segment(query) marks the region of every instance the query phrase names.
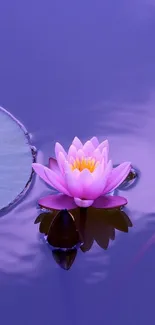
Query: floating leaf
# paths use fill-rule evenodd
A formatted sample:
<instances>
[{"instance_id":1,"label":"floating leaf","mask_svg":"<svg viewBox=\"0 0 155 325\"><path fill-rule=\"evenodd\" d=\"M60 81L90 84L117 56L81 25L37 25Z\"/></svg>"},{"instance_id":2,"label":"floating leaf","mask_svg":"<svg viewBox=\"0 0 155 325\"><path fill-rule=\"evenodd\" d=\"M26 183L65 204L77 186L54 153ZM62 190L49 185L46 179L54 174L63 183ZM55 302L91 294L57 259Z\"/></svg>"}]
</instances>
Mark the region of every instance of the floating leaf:
<instances>
[{"instance_id":1,"label":"floating leaf","mask_svg":"<svg viewBox=\"0 0 155 325\"><path fill-rule=\"evenodd\" d=\"M0 164L0 210L5 208L9 206L13 203L17 202L17 200L21 198L28 188L32 177L32 162L35 161L35 150L30 145L30 141L28 133L23 125L8 112L4 108L0 107Z\"/></svg>"}]
</instances>

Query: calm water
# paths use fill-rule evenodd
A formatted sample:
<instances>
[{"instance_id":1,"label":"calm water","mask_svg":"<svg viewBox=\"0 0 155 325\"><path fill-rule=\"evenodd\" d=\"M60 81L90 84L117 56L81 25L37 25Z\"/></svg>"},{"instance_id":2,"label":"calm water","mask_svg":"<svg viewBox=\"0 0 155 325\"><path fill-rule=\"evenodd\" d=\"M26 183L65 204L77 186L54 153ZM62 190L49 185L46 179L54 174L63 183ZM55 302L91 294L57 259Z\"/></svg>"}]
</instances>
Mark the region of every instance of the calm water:
<instances>
[{"instance_id":1,"label":"calm water","mask_svg":"<svg viewBox=\"0 0 155 325\"><path fill-rule=\"evenodd\" d=\"M155 248L154 244L134 266L131 273L129 269L138 253L155 232L155 139L155 45L154 41L155 27L155 0L83 1L53 0L39 1L33 0L21 1L2 0L0 4L1 17L0 22L0 104L21 120L32 134L32 142L39 149L38 161L46 163L49 156L54 154L54 142L59 141L67 147L75 135L79 136L83 141L96 134L101 141L106 137L110 140L112 158L114 163L130 160L140 171L140 178L138 184L130 190L120 193L128 198L127 212L134 225L129 234L117 233L116 239L106 252L96 245L86 254L80 252L71 270L67 272L58 267L54 261L50 252L40 239L37 225L33 224L37 215L36 202L39 197L50 191L38 178L31 191L22 203L0 220L0 322L5 325L13 324L20 325L65 324L69 325L102 324L111 325L115 324L124 325L155 324Z\"/></svg>"}]
</instances>

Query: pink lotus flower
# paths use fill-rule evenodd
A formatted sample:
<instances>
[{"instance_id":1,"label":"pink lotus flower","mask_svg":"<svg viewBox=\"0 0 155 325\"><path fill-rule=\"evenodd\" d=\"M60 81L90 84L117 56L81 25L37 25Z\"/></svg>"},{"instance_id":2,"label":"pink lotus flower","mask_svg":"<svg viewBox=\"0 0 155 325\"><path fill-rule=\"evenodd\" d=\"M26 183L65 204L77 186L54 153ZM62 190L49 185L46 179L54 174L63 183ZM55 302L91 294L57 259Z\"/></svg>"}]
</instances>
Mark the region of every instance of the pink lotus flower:
<instances>
[{"instance_id":1,"label":"pink lotus flower","mask_svg":"<svg viewBox=\"0 0 155 325\"><path fill-rule=\"evenodd\" d=\"M114 190L123 182L130 172L131 167L131 163L125 162L113 169L112 160L108 160L109 145L107 140L106 140L99 144L98 138L94 137L88 141L83 145L81 141L76 137L75 137L67 153L58 141L55 146L55 153L56 159L52 158L49 159L49 168L46 167L38 163L33 163L32 166L35 172L48 184L60 192L59 194L47 196L39 200L39 204L44 207L52 209L73 209L77 207L87 207L92 206L98 208L112 208L122 206L126 204L127 200L123 197L107 195Z\"/></svg>"}]
</instances>

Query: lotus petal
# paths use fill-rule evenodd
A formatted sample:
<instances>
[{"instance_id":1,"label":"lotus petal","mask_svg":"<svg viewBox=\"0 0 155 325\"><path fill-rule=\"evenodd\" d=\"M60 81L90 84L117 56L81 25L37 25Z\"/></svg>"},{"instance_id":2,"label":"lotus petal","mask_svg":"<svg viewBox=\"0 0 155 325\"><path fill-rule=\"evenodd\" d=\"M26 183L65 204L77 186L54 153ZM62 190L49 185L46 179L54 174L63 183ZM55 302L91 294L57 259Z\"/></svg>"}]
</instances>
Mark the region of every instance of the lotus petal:
<instances>
[{"instance_id":1,"label":"lotus petal","mask_svg":"<svg viewBox=\"0 0 155 325\"><path fill-rule=\"evenodd\" d=\"M78 150L83 148L83 144L82 143L78 137L75 137L73 140L72 145L74 145L74 147Z\"/></svg>"},{"instance_id":2,"label":"lotus petal","mask_svg":"<svg viewBox=\"0 0 155 325\"><path fill-rule=\"evenodd\" d=\"M82 190L78 184L78 180L80 173L81 172L77 169L76 168L73 172L70 168L70 167L66 161L65 166L65 179L66 185L68 189L68 190L71 194L74 197L78 197L80 196L81 198Z\"/></svg>"},{"instance_id":3,"label":"lotus petal","mask_svg":"<svg viewBox=\"0 0 155 325\"><path fill-rule=\"evenodd\" d=\"M50 169L38 163L33 163L32 166L35 171L40 177L41 178L48 184L59 191L60 192L70 196L70 194L65 187L64 181L62 177L54 172Z\"/></svg>"},{"instance_id":4,"label":"lotus petal","mask_svg":"<svg viewBox=\"0 0 155 325\"><path fill-rule=\"evenodd\" d=\"M102 193L105 194L112 191L120 185L125 179L128 175L130 171L131 167L131 163L129 162L124 162L117 167L112 170L111 175L110 175L108 180L107 185Z\"/></svg>"},{"instance_id":5,"label":"lotus petal","mask_svg":"<svg viewBox=\"0 0 155 325\"><path fill-rule=\"evenodd\" d=\"M55 172L57 173L60 172L59 166L58 165L57 160L51 157L49 159L49 168Z\"/></svg>"},{"instance_id":6,"label":"lotus petal","mask_svg":"<svg viewBox=\"0 0 155 325\"><path fill-rule=\"evenodd\" d=\"M65 209L70 210L76 208L77 208L77 206L74 201L74 199L66 195L62 194L58 194L54 195L51 195L41 198L38 203L43 207L50 209L60 210Z\"/></svg>"},{"instance_id":7,"label":"lotus petal","mask_svg":"<svg viewBox=\"0 0 155 325\"><path fill-rule=\"evenodd\" d=\"M117 196L112 196L108 195L110 196L101 196L95 200L92 206L96 208L102 208L106 209L115 208L126 205L127 204L127 200L123 197Z\"/></svg>"},{"instance_id":8,"label":"lotus petal","mask_svg":"<svg viewBox=\"0 0 155 325\"><path fill-rule=\"evenodd\" d=\"M95 149L96 148L99 146L99 142L97 136L96 138L95 136L90 139L90 140L92 143Z\"/></svg>"},{"instance_id":9,"label":"lotus petal","mask_svg":"<svg viewBox=\"0 0 155 325\"><path fill-rule=\"evenodd\" d=\"M95 200L83 200L79 198L74 198L74 200L77 206L84 208L86 208L92 205L94 201Z\"/></svg>"},{"instance_id":10,"label":"lotus petal","mask_svg":"<svg viewBox=\"0 0 155 325\"><path fill-rule=\"evenodd\" d=\"M63 147L60 143L56 142L55 147L55 153L56 159L58 162L58 157L60 152L62 152L66 158L67 156L67 154Z\"/></svg>"},{"instance_id":11,"label":"lotus petal","mask_svg":"<svg viewBox=\"0 0 155 325\"><path fill-rule=\"evenodd\" d=\"M99 144L98 148L102 153L102 151L106 146L108 153L109 151L109 144L108 140L105 140Z\"/></svg>"},{"instance_id":12,"label":"lotus petal","mask_svg":"<svg viewBox=\"0 0 155 325\"><path fill-rule=\"evenodd\" d=\"M83 149L83 151L85 155L86 156L91 157L92 156L95 149L91 141L87 141L84 145L82 151Z\"/></svg>"},{"instance_id":13,"label":"lotus petal","mask_svg":"<svg viewBox=\"0 0 155 325\"><path fill-rule=\"evenodd\" d=\"M77 158L77 149L73 144L69 147L68 154L68 160L71 156L72 157L75 159Z\"/></svg>"}]
</instances>

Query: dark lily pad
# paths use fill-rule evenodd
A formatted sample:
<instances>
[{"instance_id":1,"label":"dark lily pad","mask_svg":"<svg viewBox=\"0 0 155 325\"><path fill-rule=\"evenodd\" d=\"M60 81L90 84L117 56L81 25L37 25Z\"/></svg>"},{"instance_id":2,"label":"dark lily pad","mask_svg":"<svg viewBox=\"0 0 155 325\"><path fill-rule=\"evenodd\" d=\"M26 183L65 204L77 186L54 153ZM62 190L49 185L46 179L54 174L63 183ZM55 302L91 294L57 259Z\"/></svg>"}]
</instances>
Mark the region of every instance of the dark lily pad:
<instances>
[{"instance_id":1,"label":"dark lily pad","mask_svg":"<svg viewBox=\"0 0 155 325\"><path fill-rule=\"evenodd\" d=\"M0 210L5 208L18 201L27 190L30 184L32 177L32 162L35 161L35 150L31 147L30 143L30 139L27 131L24 126L7 111L0 106L0 169Z\"/></svg>"}]
</instances>

